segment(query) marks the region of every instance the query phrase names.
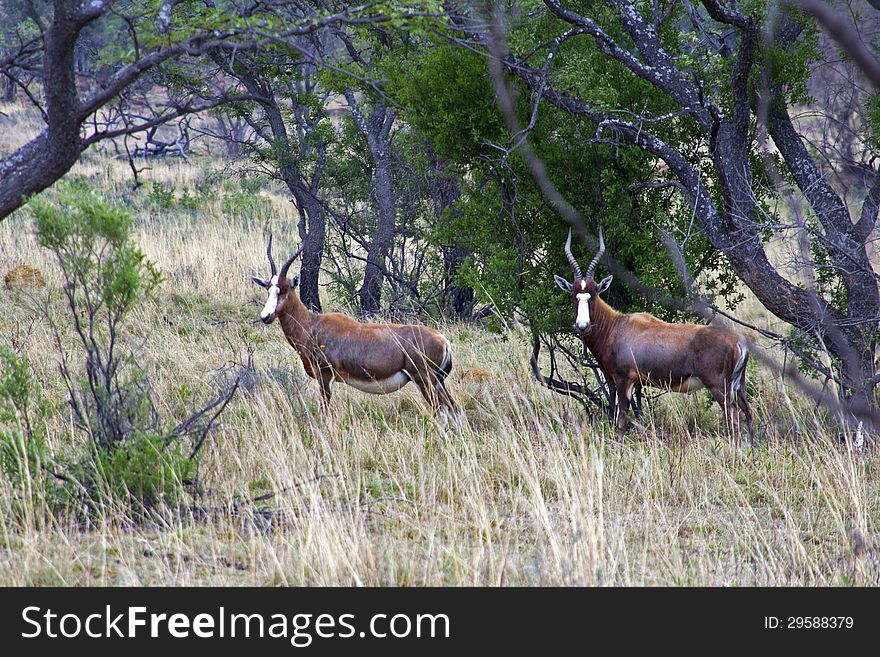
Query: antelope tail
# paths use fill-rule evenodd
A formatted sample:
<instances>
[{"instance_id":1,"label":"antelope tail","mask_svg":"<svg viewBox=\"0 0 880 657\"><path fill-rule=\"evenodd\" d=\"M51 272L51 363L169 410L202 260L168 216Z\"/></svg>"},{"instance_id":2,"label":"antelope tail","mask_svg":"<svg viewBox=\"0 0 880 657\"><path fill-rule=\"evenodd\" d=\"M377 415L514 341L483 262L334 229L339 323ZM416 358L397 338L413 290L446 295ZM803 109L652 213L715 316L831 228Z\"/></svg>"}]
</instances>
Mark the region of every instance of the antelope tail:
<instances>
[{"instance_id":1,"label":"antelope tail","mask_svg":"<svg viewBox=\"0 0 880 657\"><path fill-rule=\"evenodd\" d=\"M743 385L744 381L744 375L749 357L749 351L747 347L744 343L738 343L737 346L739 353L738 359L735 365L730 378L730 394L732 400L737 393Z\"/></svg>"},{"instance_id":2,"label":"antelope tail","mask_svg":"<svg viewBox=\"0 0 880 657\"><path fill-rule=\"evenodd\" d=\"M446 341L444 355L438 369L438 379L442 382L451 373L453 362L453 358L451 345L447 339Z\"/></svg>"}]
</instances>

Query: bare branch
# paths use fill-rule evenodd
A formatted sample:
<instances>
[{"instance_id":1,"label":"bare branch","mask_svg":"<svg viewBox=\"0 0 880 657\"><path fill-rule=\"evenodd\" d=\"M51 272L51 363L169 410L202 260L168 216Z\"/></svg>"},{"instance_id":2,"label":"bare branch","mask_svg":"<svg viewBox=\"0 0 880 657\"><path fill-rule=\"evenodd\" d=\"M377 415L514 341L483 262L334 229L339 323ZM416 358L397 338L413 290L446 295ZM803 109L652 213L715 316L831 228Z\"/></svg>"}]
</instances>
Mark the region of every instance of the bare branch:
<instances>
[{"instance_id":1,"label":"bare branch","mask_svg":"<svg viewBox=\"0 0 880 657\"><path fill-rule=\"evenodd\" d=\"M880 89L880 60L864 43L851 23L835 11L833 7L821 0L786 0L791 4L800 8L814 17L817 21L852 58L875 87Z\"/></svg>"}]
</instances>

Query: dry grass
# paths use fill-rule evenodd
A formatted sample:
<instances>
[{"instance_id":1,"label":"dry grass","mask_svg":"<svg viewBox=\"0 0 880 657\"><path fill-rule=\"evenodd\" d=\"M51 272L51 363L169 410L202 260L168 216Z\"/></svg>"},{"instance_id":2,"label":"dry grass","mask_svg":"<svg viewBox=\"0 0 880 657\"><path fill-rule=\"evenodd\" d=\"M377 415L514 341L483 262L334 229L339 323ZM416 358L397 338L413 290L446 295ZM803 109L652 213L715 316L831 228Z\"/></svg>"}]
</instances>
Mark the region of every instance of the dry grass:
<instances>
[{"instance_id":1,"label":"dry grass","mask_svg":"<svg viewBox=\"0 0 880 657\"><path fill-rule=\"evenodd\" d=\"M730 443L722 434L720 413L701 396L662 396L623 443L615 440L606 422L591 421L567 400L538 387L528 373L528 345L521 334L494 335L474 326L440 326L451 339L456 357L450 387L468 417L464 428L444 430L426 414L414 388L379 398L337 385L330 417L319 416L317 386L306 379L278 327L251 324L264 300L245 275L264 271L264 223L272 216L278 237L290 219L291 204L270 194L266 212L252 220L227 220L219 193L194 214L153 209L142 190L136 194L137 240L167 276L157 300L139 309L128 326L127 344L140 345L161 409L178 415L210 396L224 367L253 355L258 376L254 387L234 400L207 449L201 471L204 490L192 503L202 511L171 512L153 524L133 526L111 514L84 528L54 517L41 531L12 519L13 491L0 480L0 585L340 585L867 585L880 583L880 500L877 453L854 453L840 443L837 426L805 401L751 369L760 442L756 449ZM0 341L24 351L54 408L49 433L55 450L82 439L70 429L49 330L28 311L28 295L57 294L60 279L47 253L35 244L30 218L21 213L0 224L0 274L24 263L41 269L49 283L45 289L0 289ZM91 156L76 169L117 198L125 194L125 165ZM179 193L203 177L202 165L159 162L144 178L174 183ZM257 504L233 504L271 493L277 494Z\"/></svg>"}]
</instances>

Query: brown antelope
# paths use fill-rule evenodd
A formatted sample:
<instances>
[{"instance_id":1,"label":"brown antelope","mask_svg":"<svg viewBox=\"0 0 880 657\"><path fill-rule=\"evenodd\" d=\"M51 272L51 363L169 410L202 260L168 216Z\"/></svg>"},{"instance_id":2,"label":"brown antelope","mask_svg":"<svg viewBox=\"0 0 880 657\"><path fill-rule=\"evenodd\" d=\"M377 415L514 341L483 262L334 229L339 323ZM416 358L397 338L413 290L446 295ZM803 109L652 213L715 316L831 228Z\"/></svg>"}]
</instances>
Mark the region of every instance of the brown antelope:
<instances>
[{"instance_id":1,"label":"brown antelope","mask_svg":"<svg viewBox=\"0 0 880 657\"><path fill-rule=\"evenodd\" d=\"M574 280L570 282L559 276L555 276L556 284L570 295L576 310L575 326L585 344L593 354L606 377L615 385L617 396L617 430L623 434L634 385L640 384L687 394L705 386L723 409L729 431L734 431L737 406L745 418L751 436L752 414L745 395L745 374L749 353L745 339L738 332L715 326L667 323L647 313L624 314L614 309L599 297L610 286L613 276L608 276L598 284L594 280L595 267L606 250L601 230L599 236L599 250L583 275L571 251L571 230L565 246L565 253L572 268Z\"/></svg>"},{"instance_id":2,"label":"brown antelope","mask_svg":"<svg viewBox=\"0 0 880 657\"><path fill-rule=\"evenodd\" d=\"M267 252L271 273L269 281L251 275L254 283L268 290L269 296L259 318L268 325L277 317L287 340L300 356L306 374L320 383L322 407L326 411L334 381L341 381L362 391L375 394L384 394L396 391L410 381L414 382L429 405L445 422L447 415L457 417L456 406L444 383L452 368L452 352L450 343L442 334L425 326L411 325L362 323L341 313L319 313L311 311L304 305L295 291L299 276L287 277L288 269L303 250L302 245L277 271L272 255L272 239L270 234Z\"/></svg>"}]
</instances>

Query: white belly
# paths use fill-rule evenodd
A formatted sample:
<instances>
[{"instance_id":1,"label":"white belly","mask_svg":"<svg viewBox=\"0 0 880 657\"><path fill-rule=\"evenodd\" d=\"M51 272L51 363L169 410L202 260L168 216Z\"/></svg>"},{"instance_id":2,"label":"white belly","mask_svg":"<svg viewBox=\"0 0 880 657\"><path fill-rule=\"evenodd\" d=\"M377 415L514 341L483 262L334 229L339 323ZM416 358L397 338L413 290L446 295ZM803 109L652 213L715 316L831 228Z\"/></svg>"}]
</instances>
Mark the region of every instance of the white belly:
<instances>
[{"instance_id":1,"label":"white belly","mask_svg":"<svg viewBox=\"0 0 880 657\"><path fill-rule=\"evenodd\" d=\"M384 379L374 379L364 380L352 378L348 378L345 382L349 385L361 391L373 394L384 394L394 392L398 390L411 380L404 371L400 371L391 377Z\"/></svg>"},{"instance_id":2,"label":"white belly","mask_svg":"<svg viewBox=\"0 0 880 657\"><path fill-rule=\"evenodd\" d=\"M689 377L683 380L679 389L681 391L679 392L690 393L700 389L704 387L704 385L700 379L696 377Z\"/></svg>"}]
</instances>

